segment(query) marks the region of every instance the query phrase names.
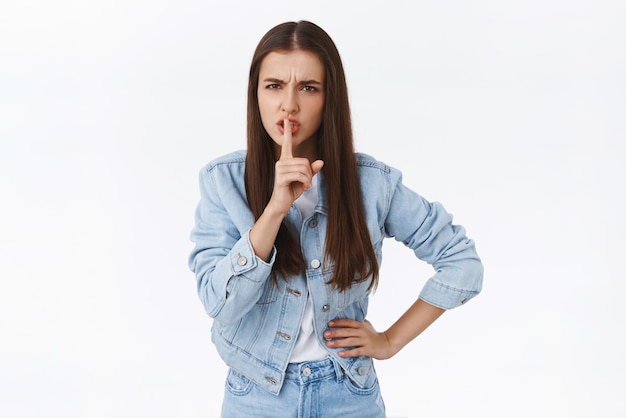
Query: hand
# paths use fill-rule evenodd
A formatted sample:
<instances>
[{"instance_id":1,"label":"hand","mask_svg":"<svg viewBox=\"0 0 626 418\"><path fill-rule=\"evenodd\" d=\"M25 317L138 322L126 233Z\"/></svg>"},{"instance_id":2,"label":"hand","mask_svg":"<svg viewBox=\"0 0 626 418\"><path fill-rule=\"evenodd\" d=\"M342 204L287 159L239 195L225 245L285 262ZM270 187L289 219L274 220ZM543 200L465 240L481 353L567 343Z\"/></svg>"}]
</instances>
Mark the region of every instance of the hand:
<instances>
[{"instance_id":1,"label":"hand","mask_svg":"<svg viewBox=\"0 0 626 418\"><path fill-rule=\"evenodd\" d=\"M392 357L395 353L387 336L384 332L377 332L368 320L360 322L350 319L339 319L328 322L331 329L324 332L324 338L327 340L326 344L329 348L348 347L352 347L349 350L339 351L339 356L344 357L367 356L380 360Z\"/></svg>"},{"instance_id":2,"label":"hand","mask_svg":"<svg viewBox=\"0 0 626 418\"><path fill-rule=\"evenodd\" d=\"M281 213L286 213L292 204L301 194L312 186L312 178L316 173L320 171L323 165L323 161L317 160L311 164L307 158L297 158L293 156L292 130L291 123L285 118L284 125L284 135L281 147L281 155L275 166L275 176L273 193L269 203Z\"/></svg>"}]
</instances>

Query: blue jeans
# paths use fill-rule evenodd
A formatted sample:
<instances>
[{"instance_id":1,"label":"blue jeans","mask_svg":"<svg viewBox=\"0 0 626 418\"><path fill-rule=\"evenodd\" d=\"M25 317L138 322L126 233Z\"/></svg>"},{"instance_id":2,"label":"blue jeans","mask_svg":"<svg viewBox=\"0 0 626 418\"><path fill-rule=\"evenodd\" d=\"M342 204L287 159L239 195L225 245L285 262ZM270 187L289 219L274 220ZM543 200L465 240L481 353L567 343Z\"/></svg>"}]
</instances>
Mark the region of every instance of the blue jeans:
<instances>
[{"instance_id":1,"label":"blue jeans","mask_svg":"<svg viewBox=\"0 0 626 418\"><path fill-rule=\"evenodd\" d=\"M385 407L380 392L378 380L374 374L368 387L363 388L357 387L331 358L323 360L291 364L287 368L285 380L278 397L263 390L244 376L231 369L228 371L221 418L271 417L316 418L385 418Z\"/></svg>"}]
</instances>

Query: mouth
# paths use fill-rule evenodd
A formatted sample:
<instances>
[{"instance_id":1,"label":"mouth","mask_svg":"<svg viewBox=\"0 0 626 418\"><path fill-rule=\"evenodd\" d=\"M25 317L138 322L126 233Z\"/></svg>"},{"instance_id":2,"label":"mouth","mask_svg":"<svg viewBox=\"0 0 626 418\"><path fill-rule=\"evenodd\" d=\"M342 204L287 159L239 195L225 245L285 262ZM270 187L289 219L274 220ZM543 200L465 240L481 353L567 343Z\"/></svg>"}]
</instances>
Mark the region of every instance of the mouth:
<instances>
[{"instance_id":1,"label":"mouth","mask_svg":"<svg viewBox=\"0 0 626 418\"><path fill-rule=\"evenodd\" d=\"M289 124L290 122L292 135L296 134L296 132L300 129L300 125L297 119L291 118L289 118L288 120ZM282 119L277 122L277 126L280 132L280 133L284 135L284 119Z\"/></svg>"}]
</instances>

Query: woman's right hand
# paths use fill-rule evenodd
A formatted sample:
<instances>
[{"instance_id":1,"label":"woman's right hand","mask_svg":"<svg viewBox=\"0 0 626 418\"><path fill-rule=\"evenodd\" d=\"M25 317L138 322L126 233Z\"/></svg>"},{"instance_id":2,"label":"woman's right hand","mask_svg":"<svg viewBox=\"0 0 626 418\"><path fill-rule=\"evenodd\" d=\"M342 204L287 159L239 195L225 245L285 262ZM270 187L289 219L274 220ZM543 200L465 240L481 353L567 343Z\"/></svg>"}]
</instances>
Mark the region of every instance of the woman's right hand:
<instances>
[{"instance_id":1,"label":"woman's right hand","mask_svg":"<svg viewBox=\"0 0 626 418\"><path fill-rule=\"evenodd\" d=\"M320 171L323 165L323 161L317 160L312 163L306 158L293 157L292 127L289 121L285 118L284 123L284 135L281 147L281 155L275 166L275 176L273 192L268 207L272 207L274 212L275 211L285 216L294 201L305 191L309 189L312 185L312 177Z\"/></svg>"},{"instance_id":2,"label":"woman's right hand","mask_svg":"<svg viewBox=\"0 0 626 418\"><path fill-rule=\"evenodd\" d=\"M288 120L284 120L284 134L280 158L276 163L275 172L274 188L270 200L263 213L256 222L250 232L249 238L256 255L267 262L269 258L282 221L293 203L303 192L312 186L312 177L322 169L323 161L317 160L312 163L306 158L294 158L292 148L292 136L291 125Z\"/></svg>"}]
</instances>

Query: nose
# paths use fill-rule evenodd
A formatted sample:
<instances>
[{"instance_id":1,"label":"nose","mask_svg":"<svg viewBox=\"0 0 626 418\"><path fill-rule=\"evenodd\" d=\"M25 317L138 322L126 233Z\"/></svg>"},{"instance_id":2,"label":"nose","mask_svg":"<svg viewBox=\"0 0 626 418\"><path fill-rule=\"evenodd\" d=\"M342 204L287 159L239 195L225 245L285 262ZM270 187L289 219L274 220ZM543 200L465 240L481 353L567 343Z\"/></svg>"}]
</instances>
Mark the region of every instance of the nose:
<instances>
[{"instance_id":1,"label":"nose","mask_svg":"<svg viewBox=\"0 0 626 418\"><path fill-rule=\"evenodd\" d=\"M293 115L297 113L299 109L297 98L297 93L292 90L293 89L289 89L285 92L284 99L282 105L282 111L286 112L289 115Z\"/></svg>"}]
</instances>

